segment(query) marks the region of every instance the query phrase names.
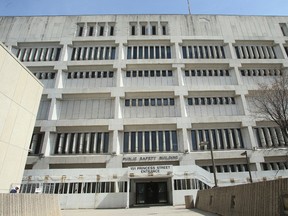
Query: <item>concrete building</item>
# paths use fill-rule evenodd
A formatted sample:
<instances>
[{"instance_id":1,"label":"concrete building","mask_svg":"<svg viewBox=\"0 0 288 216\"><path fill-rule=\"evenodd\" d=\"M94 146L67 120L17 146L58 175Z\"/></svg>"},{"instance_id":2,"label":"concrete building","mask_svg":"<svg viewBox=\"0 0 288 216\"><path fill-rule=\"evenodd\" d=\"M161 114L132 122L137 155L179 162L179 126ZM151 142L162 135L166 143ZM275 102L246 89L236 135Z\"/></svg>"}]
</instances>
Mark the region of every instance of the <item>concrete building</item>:
<instances>
[{"instance_id":1,"label":"concrete building","mask_svg":"<svg viewBox=\"0 0 288 216\"><path fill-rule=\"evenodd\" d=\"M43 87L42 85L16 57L10 53L2 43L0 43L0 73L1 77L0 82L0 158L0 193L8 193L11 187L21 184L23 173L27 158L31 138L42 93Z\"/></svg>"},{"instance_id":2,"label":"concrete building","mask_svg":"<svg viewBox=\"0 0 288 216\"><path fill-rule=\"evenodd\" d=\"M210 152L207 146L201 147L199 143L206 141L213 145L218 187L250 182L247 161L242 154L246 149L254 182L278 178L288 178L287 145L280 130L271 122L254 118L251 112L251 93L257 90L257 82L270 82L273 78L287 72L288 32L287 26L288 17L191 15L98 15L92 16L7 17L0 17L0 39L39 79L45 86L32 138L21 189L23 193L59 193L62 208L99 208L128 207L133 205L168 204L176 205L184 203L184 195L194 195L201 189L214 186L213 172Z\"/></svg>"}]
</instances>

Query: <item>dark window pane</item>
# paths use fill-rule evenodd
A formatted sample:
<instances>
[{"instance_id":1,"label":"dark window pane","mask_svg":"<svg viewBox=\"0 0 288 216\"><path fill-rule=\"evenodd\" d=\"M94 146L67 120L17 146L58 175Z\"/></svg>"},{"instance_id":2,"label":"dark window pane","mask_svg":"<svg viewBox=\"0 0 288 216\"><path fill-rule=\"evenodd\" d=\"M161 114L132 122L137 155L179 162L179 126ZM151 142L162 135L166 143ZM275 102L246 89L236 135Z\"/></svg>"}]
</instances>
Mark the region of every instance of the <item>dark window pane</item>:
<instances>
[{"instance_id":1,"label":"dark window pane","mask_svg":"<svg viewBox=\"0 0 288 216\"><path fill-rule=\"evenodd\" d=\"M130 106L130 100L129 99L125 99L125 106Z\"/></svg>"},{"instance_id":2,"label":"dark window pane","mask_svg":"<svg viewBox=\"0 0 288 216\"><path fill-rule=\"evenodd\" d=\"M172 131L172 145L173 151L178 151L177 135L176 131Z\"/></svg>"},{"instance_id":3,"label":"dark window pane","mask_svg":"<svg viewBox=\"0 0 288 216\"><path fill-rule=\"evenodd\" d=\"M155 99L153 98L149 100L151 100L151 106L155 106Z\"/></svg>"},{"instance_id":4,"label":"dark window pane","mask_svg":"<svg viewBox=\"0 0 288 216\"><path fill-rule=\"evenodd\" d=\"M103 149L104 147L103 152L106 153L108 152L109 144L109 134L110 133L106 132L104 134L104 145Z\"/></svg>"},{"instance_id":5,"label":"dark window pane","mask_svg":"<svg viewBox=\"0 0 288 216\"><path fill-rule=\"evenodd\" d=\"M148 49L148 46L145 46L144 49L144 58L147 59L149 58L148 51L149 47Z\"/></svg>"},{"instance_id":6,"label":"dark window pane","mask_svg":"<svg viewBox=\"0 0 288 216\"><path fill-rule=\"evenodd\" d=\"M145 133L145 152L149 152L150 148L149 146L150 144L150 138L149 133L147 130Z\"/></svg>"},{"instance_id":7,"label":"dark window pane","mask_svg":"<svg viewBox=\"0 0 288 216\"><path fill-rule=\"evenodd\" d=\"M156 59L159 59L160 57L160 49L159 51L160 47L158 46L154 47L156 48Z\"/></svg>"},{"instance_id":8,"label":"dark window pane","mask_svg":"<svg viewBox=\"0 0 288 216\"><path fill-rule=\"evenodd\" d=\"M163 100L163 104L164 106L168 106L168 98L164 98Z\"/></svg>"},{"instance_id":9,"label":"dark window pane","mask_svg":"<svg viewBox=\"0 0 288 216\"><path fill-rule=\"evenodd\" d=\"M131 152L135 152L136 148L136 132L131 132Z\"/></svg>"},{"instance_id":10,"label":"dark window pane","mask_svg":"<svg viewBox=\"0 0 288 216\"><path fill-rule=\"evenodd\" d=\"M149 99L145 98L147 99L144 99L144 104L145 106L149 106Z\"/></svg>"},{"instance_id":11,"label":"dark window pane","mask_svg":"<svg viewBox=\"0 0 288 216\"><path fill-rule=\"evenodd\" d=\"M135 26L131 26L131 35L136 35L136 27Z\"/></svg>"},{"instance_id":12,"label":"dark window pane","mask_svg":"<svg viewBox=\"0 0 288 216\"><path fill-rule=\"evenodd\" d=\"M156 26L152 26L152 35L156 35Z\"/></svg>"},{"instance_id":13,"label":"dark window pane","mask_svg":"<svg viewBox=\"0 0 288 216\"><path fill-rule=\"evenodd\" d=\"M155 152L156 150L156 131L152 131L151 134L152 138L151 136L152 146L152 151Z\"/></svg>"},{"instance_id":14,"label":"dark window pane","mask_svg":"<svg viewBox=\"0 0 288 216\"><path fill-rule=\"evenodd\" d=\"M137 59L137 46L134 46L133 49L133 59Z\"/></svg>"},{"instance_id":15,"label":"dark window pane","mask_svg":"<svg viewBox=\"0 0 288 216\"><path fill-rule=\"evenodd\" d=\"M143 150L143 146L142 148L143 144L143 132L138 132L138 152L142 152Z\"/></svg>"},{"instance_id":16,"label":"dark window pane","mask_svg":"<svg viewBox=\"0 0 288 216\"><path fill-rule=\"evenodd\" d=\"M170 131L165 131L165 143L166 151L171 151L170 144Z\"/></svg>"},{"instance_id":17,"label":"dark window pane","mask_svg":"<svg viewBox=\"0 0 288 216\"><path fill-rule=\"evenodd\" d=\"M139 48L139 56L138 57L139 59L143 59L143 47L141 45Z\"/></svg>"},{"instance_id":18,"label":"dark window pane","mask_svg":"<svg viewBox=\"0 0 288 216\"><path fill-rule=\"evenodd\" d=\"M163 142L163 131L158 131L158 140L159 150L161 153L164 149L162 148L164 147Z\"/></svg>"},{"instance_id":19,"label":"dark window pane","mask_svg":"<svg viewBox=\"0 0 288 216\"><path fill-rule=\"evenodd\" d=\"M128 148L129 144L129 132L124 132L124 136L123 147L123 152L128 152L129 146Z\"/></svg>"},{"instance_id":20,"label":"dark window pane","mask_svg":"<svg viewBox=\"0 0 288 216\"><path fill-rule=\"evenodd\" d=\"M182 50L183 58L186 59L187 59L187 51L186 46L182 46Z\"/></svg>"},{"instance_id":21,"label":"dark window pane","mask_svg":"<svg viewBox=\"0 0 288 216\"><path fill-rule=\"evenodd\" d=\"M167 58L167 59L171 59L171 50L170 46L166 46Z\"/></svg>"},{"instance_id":22,"label":"dark window pane","mask_svg":"<svg viewBox=\"0 0 288 216\"><path fill-rule=\"evenodd\" d=\"M150 46L150 59L154 59L154 47L152 46Z\"/></svg>"},{"instance_id":23,"label":"dark window pane","mask_svg":"<svg viewBox=\"0 0 288 216\"><path fill-rule=\"evenodd\" d=\"M156 76L159 77L161 76L161 74L159 70L156 71Z\"/></svg>"},{"instance_id":24,"label":"dark window pane","mask_svg":"<svg viewBox=\"0 0 288 216\"><path fill-rule=\"evenodd\" d=\"M143 100L142 99L138 99L138 106L142 106L143 104Z\"/></svg>"}]
</instances>

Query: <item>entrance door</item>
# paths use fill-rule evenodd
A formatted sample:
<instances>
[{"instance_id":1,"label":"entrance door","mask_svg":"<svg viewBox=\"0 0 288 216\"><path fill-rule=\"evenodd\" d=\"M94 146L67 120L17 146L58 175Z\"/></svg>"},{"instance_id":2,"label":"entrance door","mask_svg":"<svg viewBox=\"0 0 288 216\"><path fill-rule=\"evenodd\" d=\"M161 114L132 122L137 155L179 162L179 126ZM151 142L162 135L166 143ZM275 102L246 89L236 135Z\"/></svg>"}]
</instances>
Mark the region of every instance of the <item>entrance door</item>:
<instances>
[{"instance_id":1,"label":"entrance door","mask_svg":"<svg viewBox=\"0 0 288 216\"><path fill-rule=\"evenodd\" d=\"M140 183L136 183L136 204L163 204L168 203L167 192L167 183L165 182L144 182Z\"/></svg>"}]
</instances>

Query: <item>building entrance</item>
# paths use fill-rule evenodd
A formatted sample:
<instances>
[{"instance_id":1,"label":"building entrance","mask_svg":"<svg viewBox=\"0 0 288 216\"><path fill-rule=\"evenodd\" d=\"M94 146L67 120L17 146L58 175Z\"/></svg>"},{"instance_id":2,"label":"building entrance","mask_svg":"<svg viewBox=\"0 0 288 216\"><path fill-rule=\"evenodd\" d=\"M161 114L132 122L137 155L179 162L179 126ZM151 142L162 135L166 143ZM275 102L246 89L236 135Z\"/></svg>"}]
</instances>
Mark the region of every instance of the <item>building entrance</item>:
<instances>
[{"instance_id":1,"label":"building entrance","mask_svg":"<svg viewBox=\"0 0 288 216\"><path fill-rule=\"evenodd\" d=\"M168 182L138 182L140 183L136 183L136 204L167 204L168 202L167 183Z\"/></svg>"}]
</instances>

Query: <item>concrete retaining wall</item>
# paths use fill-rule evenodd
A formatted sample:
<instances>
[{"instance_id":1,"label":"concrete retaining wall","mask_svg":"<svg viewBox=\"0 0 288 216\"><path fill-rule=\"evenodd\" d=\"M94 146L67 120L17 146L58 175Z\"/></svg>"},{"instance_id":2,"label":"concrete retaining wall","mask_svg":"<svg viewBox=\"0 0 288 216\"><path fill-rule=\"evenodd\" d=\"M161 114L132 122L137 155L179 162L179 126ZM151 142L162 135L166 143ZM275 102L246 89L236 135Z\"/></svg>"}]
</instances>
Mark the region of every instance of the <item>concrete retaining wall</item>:
<instances>
[{"instance_id":1,"label":"concrete retaining wall","mask_svg":"<svg viewBox=\"0 0 288 216\"><path fill-rule=\"evenodd\" d=\"M276 215L286 215L283 211L284 207L284 203L282 199L283 195L288 193L288 179L281 179L279 180L262 182L228 187L223 187L215 188L207 190L198 191L196 202L196 208L206 211L216 213L222 215L230 215L228 216L237 215L244 215L246 216L251 215L255 216L259 215L263 216L265 215L269 216ZM288 207L286 199L286 207Z\"/></svg>"},{"instance_id":2,"label":"concrete retaining wall","mask_svg":"<svg viewBox=\"0 0 288 216\"><path fill-rule=\"evenodd\" d=\"M60 208L59 204L58 195L42 194L0 194L0 216L61 216Z\"/></svg>"}]
</instances>

